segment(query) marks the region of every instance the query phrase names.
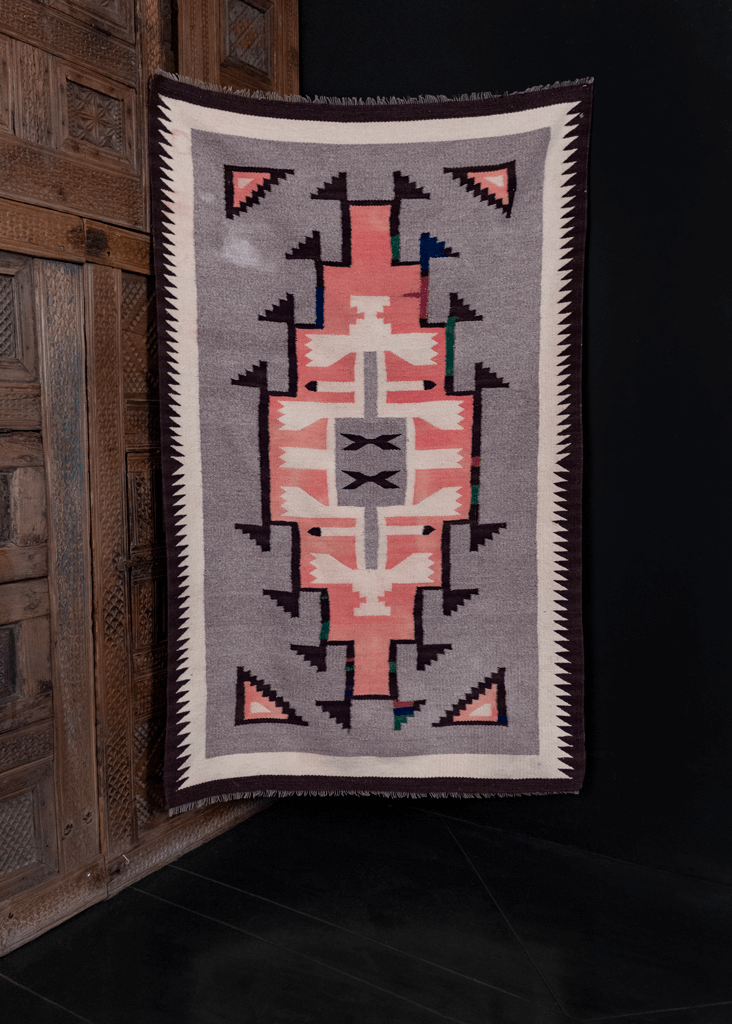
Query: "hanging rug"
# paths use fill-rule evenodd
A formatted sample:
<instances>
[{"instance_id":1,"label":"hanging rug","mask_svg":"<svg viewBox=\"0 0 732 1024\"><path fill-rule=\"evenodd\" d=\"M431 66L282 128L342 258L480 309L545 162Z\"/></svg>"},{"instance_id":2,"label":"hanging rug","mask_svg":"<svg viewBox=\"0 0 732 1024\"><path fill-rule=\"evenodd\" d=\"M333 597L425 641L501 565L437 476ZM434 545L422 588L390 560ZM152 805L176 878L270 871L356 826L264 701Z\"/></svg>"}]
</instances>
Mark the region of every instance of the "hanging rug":
<instances>
[{"instance_id":1,"label":"hanging rug","mask_svg":"<svg viewBox=\"0 0 732 1024\"><path fill-rule=\"evenodd\" d=\"M580 583L580 358L587 153L592 85L586 81L503 96L373 102L272 100L206 89L158 75L150 108L153 211L161 359L164 495L169 591L169 678L166 791L171 810L241 795L293 793L385 793L395 795L472 795L577 792L583 773Z\"/></svg>"}]
</instances>

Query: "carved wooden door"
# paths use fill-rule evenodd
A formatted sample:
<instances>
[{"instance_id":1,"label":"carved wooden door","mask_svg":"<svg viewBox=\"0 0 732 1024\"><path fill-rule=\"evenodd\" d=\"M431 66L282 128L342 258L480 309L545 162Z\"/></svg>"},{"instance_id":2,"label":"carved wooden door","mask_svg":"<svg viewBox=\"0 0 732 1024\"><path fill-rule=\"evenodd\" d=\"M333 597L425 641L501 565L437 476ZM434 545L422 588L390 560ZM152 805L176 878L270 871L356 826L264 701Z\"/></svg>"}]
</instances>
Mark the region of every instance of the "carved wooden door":
<instances>
[{"instance_id":1,"label":"carved wooden door","mask_svg":"<svg viewBox=\"0 0 732 1024\"><path fill-rule=\"evenodd\" d=\"M296 0L206 0L191 6L182 0L176 17L170 0L0 0L0 953L6 952L250 815L263 801L231 801L168 818L162 797L166 656L164 539L161 518L157 356L150 251L145 133L147 88L151 72L161 67L225 84L297 92ZM209 34L195 32L203 9ZM179 62L173 39L183 38Z\"/></svg>"}]
</instances>

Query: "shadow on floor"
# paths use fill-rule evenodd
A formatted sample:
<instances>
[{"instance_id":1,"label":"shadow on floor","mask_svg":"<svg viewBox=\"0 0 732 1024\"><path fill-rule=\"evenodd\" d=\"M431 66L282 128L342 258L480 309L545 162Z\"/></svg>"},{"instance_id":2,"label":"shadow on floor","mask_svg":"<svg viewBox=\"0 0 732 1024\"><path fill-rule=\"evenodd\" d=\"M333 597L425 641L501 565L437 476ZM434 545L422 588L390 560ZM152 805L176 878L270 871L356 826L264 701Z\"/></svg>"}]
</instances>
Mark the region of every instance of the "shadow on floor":
<instances>
[{"instance_id":1,"label":"shadow on floor","mask_svg":"<svg viewBox=\"0 0 732 1024\"><path fill-rule=\"evenodd\" d=\"M465 822L440 814L440 801L372 798L287 798L224 835L0 960L0 1003L4 1024L355 1024L557 1024L564 1021L612 1021L621 1024L732 1024L732 889Z\"/></svg>"}]
</instances>

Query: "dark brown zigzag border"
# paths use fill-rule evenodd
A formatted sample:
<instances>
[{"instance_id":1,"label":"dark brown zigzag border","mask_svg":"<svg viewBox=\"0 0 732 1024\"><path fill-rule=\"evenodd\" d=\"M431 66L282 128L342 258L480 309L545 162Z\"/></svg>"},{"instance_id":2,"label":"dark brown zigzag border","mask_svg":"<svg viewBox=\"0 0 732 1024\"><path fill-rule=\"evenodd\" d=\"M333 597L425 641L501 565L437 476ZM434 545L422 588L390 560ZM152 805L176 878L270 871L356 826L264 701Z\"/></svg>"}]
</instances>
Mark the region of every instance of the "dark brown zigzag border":
<instances>
[{"instance_id":1,"label":"dark brown zigzag border","mask_svg":"<svg viewBox=\"0 0 732 1024\"><path fill-rule=\"evenodd\" d=\"M169 673L165 779L166 799L171 809L233 796L287 793L388 793L392 795L445 795L486 796L578 792L584 775L583 668L581 586L581 504L582 480L581 397L581 344L585 255L587 162L591 119L592 86L588 83L564 85L495 98L360 106L247 98L211 91L160 76L153 81L149 111L149 146L151 170L152 215L161 361L161 409L164 511L167 540L169 632ZM179 637L185 618L180 568L183 540L177 509L172 466L177 447L170 430L176 414L176 402L170 390L176 373L170 362L170 323L173 318L166 286L170 267L164 250L166 185L162 172L162 142L168 127L161 97L177 98L207 108L282 118L346 122L422 120L505 113L570 102L577 104L566 144L574 150L569 170L575 181L567 193L564 270L568 276L562 290L568 301L562 323L566 347L561 358L567 390L566 425L560 433L568 443L568 453L557 461L563 483L558 502L565 531L564 585L558 595L563 611L564 626L559 631L566 658L562 687L568 704L563 716L568 731L564 761L569 772L564 779L372 778L309 776L256 776L212 782L180 790L181 762L188 747L181 728L179 685L181 649Z\"/></svg>"}]
</instances>

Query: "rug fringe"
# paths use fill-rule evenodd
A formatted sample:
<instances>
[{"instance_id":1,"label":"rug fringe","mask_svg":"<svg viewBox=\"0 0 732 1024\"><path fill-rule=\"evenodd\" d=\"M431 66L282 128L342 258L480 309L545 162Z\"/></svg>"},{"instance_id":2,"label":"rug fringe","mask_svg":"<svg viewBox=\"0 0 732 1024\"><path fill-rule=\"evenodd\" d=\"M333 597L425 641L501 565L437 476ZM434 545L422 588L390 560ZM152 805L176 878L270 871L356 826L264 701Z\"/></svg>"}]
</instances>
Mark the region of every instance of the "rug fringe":
<instances>
[{"instance_id":1,"label":"rug fringe","mask_svg":"<svg viewBox=\"0 0 732 1024\"><path fill-rule=\"evenodd\" d=\"M528 796L578 795L580 791L576 790L557 792L548 792L544 791L513 793L439 792L409 792L382 790L343 790L314 791L310 790L258 790L212 796L167 809L170 817L192 810L198 809L219 803L242 799L268 799L282 797L301 796L305 797L376 796L391 798L413 798L417 799L436 798L462 798L481 799Z\"/></svg>"},{"instance_id":2,"label":"rug fringe","mask_svg":"<svg viewBox=\"0 0 732 1024\"><path fill-rule=\"evenodd\" d=\"M415 97L372 97L364 98L352 97L306 96L295 94L282 94L246 89L235 89L229 86L220 86L183 75L158 69L156 75L213 92L217 92L252 99L261 99L303 103L345 106L373 106L446 103L485 100L514 96L573 86L593 84L594 78L588 77L556 82L552 84L535 86L511 92L493 93L488 91L465 93L456 96L436 95L422 95Z\"/></svg>"}]
</instances>

